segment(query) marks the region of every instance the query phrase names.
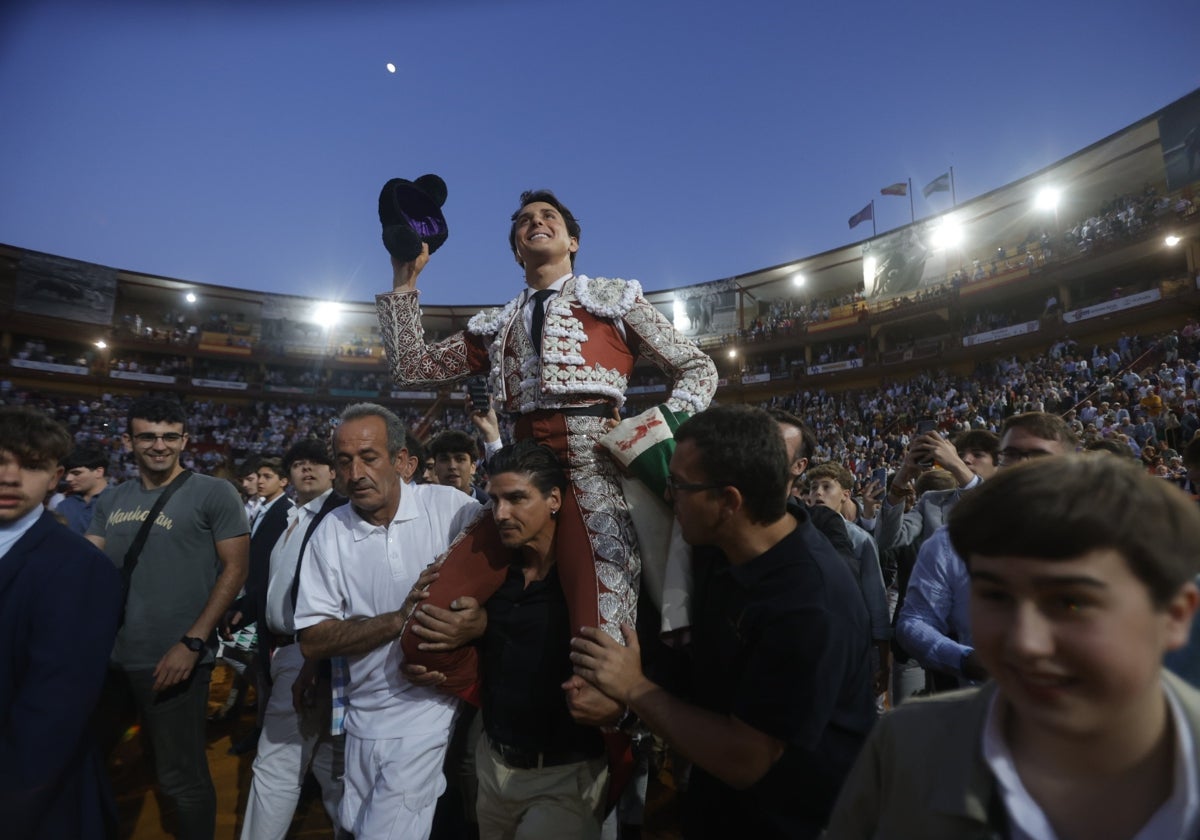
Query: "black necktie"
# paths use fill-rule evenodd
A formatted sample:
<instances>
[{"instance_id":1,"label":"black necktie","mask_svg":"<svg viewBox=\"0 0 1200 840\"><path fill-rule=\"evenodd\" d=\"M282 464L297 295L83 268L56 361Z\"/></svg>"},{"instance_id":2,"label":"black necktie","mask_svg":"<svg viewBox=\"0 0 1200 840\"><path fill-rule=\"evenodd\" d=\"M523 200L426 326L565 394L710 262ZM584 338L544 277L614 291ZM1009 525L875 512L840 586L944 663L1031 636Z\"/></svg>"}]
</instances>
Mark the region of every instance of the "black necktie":
<instances>
[{"instance_id":1,"label":"black necktie","mask_svg":"<svg viewBox=\"0 0 1200 840\"><path fill-rule=\"evenodd\" d=\"M540 357L542 345L541 341L545 317L544 312L545 300L554 294L556 290L546 289L538 291L533 294L533 306L531 328L531 340L536 352Z\"/></svg>"}]
</instances>

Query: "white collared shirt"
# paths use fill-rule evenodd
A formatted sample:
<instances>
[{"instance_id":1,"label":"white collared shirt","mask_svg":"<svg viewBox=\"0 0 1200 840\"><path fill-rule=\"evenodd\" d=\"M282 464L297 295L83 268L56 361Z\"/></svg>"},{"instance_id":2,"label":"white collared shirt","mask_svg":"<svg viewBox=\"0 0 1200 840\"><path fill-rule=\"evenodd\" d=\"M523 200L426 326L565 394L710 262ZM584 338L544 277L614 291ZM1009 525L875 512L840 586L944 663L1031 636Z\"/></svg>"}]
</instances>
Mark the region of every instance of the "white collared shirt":
<instances>
[{"instance_id":1,"label":"white collared shirt","mask_svg":"<svg viewBox=\"0 0 1200 840\"><path fill-rule=\"evenodd\" d=\"M532 336L532 324L535 290L528 287L523 291L521 304L523 321L527 335ZM548 297L541 303L544 315L546 309L560 293L566 281L576 275L568 273L545 288L556 293ZM626 338L624 323L618 319L615 325L622 338Z\"/></svg>"},{"instance_id":2,"label":"white collared shirt","mask_svg":"<svg viewBox=\"0 0 1200 840\"><path fill-rule=\"evenodd\" d=\"M1130 840L1155 840L1193 836L1200 813L1199 769L1196 762L1194 738L1181 705L1165 681L1162 686L1171 712L1175 736L1173 784L1171 795ZM1059 840L1045 814L1024 786L1016 770L1014 758L1003 736L1001 696L997 692L990 700L982 738L984 758L997 781L1010 822L1010 840Z\"/></svg>"},{"instance_id":3,"label":"white collared shirt","mask_svg":"<svg viewBox=\"0 0 1200 840\"><path fill-rule=\"evenodd\" d=\"M5 556L12 547L38 520L45 510L44 505L37 505L19 520L0 528L0 557Z\"/></svg>"},{"instance_id":4,"label":"white collared shirt","mask_svg":"<svg viewBox=\"0 0 1200 840\"><path fill-rule=\"evenodd\" d=\"M305 504L291 508L288 512L288 521L283 533L277 541L271 553L266 606L267 627L276 634L295 635L293 608L291 592L300 550L305 533L325 502L332 492L332 488Z\"/></svg>"},{"instance_id":5,"label":"white collared shirt","mask_svg":"<svg viewBox=\"0 0 1200 840\"><path fill-rule=\"evenodd\" d=\"M535 290L526 286L521 303L523 320L527 336L532 334L532 326L533 312L535 303L534 298ZM557 297L566 281L572 277L573 273L568 273L545 288L555 293L544 300L541 304L545 314L545 309L553 299Z\"/></svg>"},{"instance_id":6,"label":"white collared shirt","mask_svg":"<svg viewBox=\"0 0 1200 840\"><path fill-rule=\"evenodd\" d=\"M262 501L251 521L251 527L250 536L253 537L259 527L269 511L274 505L284 503L283 500L288 500L287 493L281 492L275 499L269 502Z\"/></svg>"},{"instance_id":7,"label":"white collared shirt","mask_svg":"<svg viewBox=\"0 0 1200 840\"><path fill-rule=\"evenodd\" d=\"M294 627L299 631L329 619L346 620L369 618L400 609L419 575L482 510L478 502L455 488L436 485L404 485L396 514L388 527L372 525L361 518L350 503L331 512L314 532L303 564ZM362 739L386 739L448 729L458 701L430 689L413 686L402 675L402 650L396 640L365 654L347 657L349 672L347 692L346 732Z\"/></svg>"}]
</instances>

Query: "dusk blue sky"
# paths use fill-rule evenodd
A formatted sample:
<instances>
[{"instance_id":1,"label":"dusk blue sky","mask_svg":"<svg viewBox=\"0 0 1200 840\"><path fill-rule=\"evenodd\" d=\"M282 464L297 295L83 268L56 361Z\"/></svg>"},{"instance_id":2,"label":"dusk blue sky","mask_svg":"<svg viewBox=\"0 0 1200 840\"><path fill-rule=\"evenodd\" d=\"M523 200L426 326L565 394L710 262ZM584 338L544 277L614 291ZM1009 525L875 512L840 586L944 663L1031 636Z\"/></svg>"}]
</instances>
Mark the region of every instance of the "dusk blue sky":
<instances>
[{"instance_id":1,"label":"dusk blue sky","mask_svg":"<svg viewBox=\"0 0 1200 840\"><path fill-rule=\"evenodd\" d=\"M508 219L523 188L552 187L584 225L578 271L639 279L649 291L719 279L818 253L871 235L869 222L851 231L846 220L874 197L879 232L908 222L908 199L879 197L880 187L912 177L918 218L949 208L948 194L921 199L920 187L953 165L960 202L1016 180L1136 121L1200 85L1200 4L1196 0L1124 2L777 2L512 0L420 2L84 2L20 0L0 10L0 242L140 272L241 288L362 301L391 286L376 213L378 190L387 179L436 172L448 182L450 238L422 275L423 301L441 304L502 303L523 283L506 243Z\"/></svg>"}]
</instances>

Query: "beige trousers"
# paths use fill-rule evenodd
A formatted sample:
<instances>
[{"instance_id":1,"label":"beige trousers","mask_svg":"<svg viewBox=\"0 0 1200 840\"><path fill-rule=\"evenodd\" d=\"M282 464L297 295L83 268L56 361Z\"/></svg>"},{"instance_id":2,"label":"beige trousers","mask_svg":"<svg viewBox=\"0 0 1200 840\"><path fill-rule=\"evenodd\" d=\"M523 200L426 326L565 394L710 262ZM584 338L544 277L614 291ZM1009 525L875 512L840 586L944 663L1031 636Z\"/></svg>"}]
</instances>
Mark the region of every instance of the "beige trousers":
<instances>
[{"instance_id":1,"label":"beige trousers","mask_svg":"<svg viewBox=\"0 0 1200 840\"><path fill-rule=\"evenodd\" d=\"M606 758L529 770L509 767L491 748L485 733L478 741L476 752L478 784L477 815L481 840L599 840L608 783L608 771Z\"/></svg>"}]
</instances>

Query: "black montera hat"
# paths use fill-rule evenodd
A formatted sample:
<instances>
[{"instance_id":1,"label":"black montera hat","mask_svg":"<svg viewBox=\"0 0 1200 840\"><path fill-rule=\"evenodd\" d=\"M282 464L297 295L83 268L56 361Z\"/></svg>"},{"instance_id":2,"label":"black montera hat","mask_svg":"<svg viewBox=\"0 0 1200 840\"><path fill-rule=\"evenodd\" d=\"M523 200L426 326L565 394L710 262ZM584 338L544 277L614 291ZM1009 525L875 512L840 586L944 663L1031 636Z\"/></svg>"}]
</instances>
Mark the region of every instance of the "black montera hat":
<instances>
[{"instance_id":1,"label":"black montera hat","mask_svg":"<svg viewBox=\"0 0 1200 840\"><path fill-rule=\"evenodd\" d=\"M412 262L421 252L421 243L426 242L432 255L448 238L448 226L441 209L447 197L447 189L444 180L435 174L425 174L413 181L397 178L391 179L384 185L379 198L379 215L382 226L383 243L391 255L401 262Z\"/></svg>"}]
</instances>

